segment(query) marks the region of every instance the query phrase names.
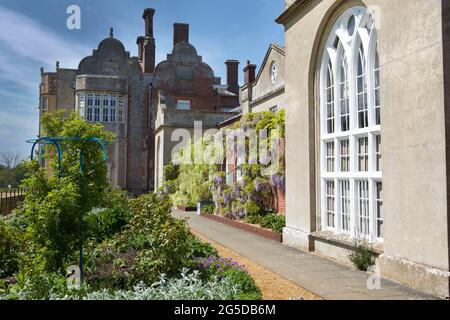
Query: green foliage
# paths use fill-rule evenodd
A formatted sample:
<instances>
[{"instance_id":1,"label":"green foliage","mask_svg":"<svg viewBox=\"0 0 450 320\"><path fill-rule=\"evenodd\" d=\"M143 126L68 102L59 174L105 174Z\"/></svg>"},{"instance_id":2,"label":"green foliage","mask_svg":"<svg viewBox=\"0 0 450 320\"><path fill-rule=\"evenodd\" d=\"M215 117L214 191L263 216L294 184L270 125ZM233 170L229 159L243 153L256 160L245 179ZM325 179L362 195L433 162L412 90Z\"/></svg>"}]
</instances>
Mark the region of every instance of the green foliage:
<instances>
[{"instance_id":1,"label":"green foliage","mask_svg":"<svg viewBox=\"0 0 450 320\"><path fill-rule=\"evenodd\" d=\"M42 271L57 272L63 270L65 261L79 245L80 241L82 214L80 207L80 192L76 185L69 179L65 178L58 179L52 178L47 178L42 169L36 169L36 174L27 180L27 186L34 191L27 193L24 204L20 213L26 225L25 234L25 239L28 251L24 258L23 263L28 266L42 266ZM37 165L35 162L30 165Z\"/></svg>"},{"instance_id":2,"label":"green foliage","mask_svg":"<svg viewBox=\"0 0 450 320\"><path fill-rule=\"evenodd\" d=\"M263 209L262 208L259 204L252 200L248 200L244 205L244 208L247 216L258 216L262 214L263 213Z\"/></svg>"},{"instance_id":3,"label":"green foliage","mask_svg":"<svg viewBox=\"0 0 450 320\"><path fill-rule=\"evenodd\" d=\"M103 240L111 238L114 235L122 231L132 217L128 205L128 198L126 192L116 189L114 189L109 192L103 203L101 208L95 208L88 213L85 217L86 228L88 237L94 239L99 242Z\"/></svg>"},{"instance_id":4,"label":"green foliage","mask_svg":"<svg viewBox=\"0 0 450 320\"><path fill-rule=\"evenodd\" d=\"M19 187L22 181L25 177L27 173L27 169L26 162L22 161L22 162L18 164L15 168L5 168L0 166L0 190L3 188L8 188L8 186L15 188Z\"/></svg>"},{"instance_id":5,"label":"green foliage","mask_svg":"<svg viewBox=\"0 0 450 320\"><path fill-rule=\"evenodd\" d=\"M121 290L113 291L104 289L100 291L88 293L81 299L88 300L235 300L238 295L238 290L235 284L229 279L215 279L208 281L203 281L198 272L190 273L184 268L180 277L174 278L168 278L164 275L156 282L149 286L147 286L142 282L138 284L131 290L127 291ZM50 299L74 299L73 296L53 295Z\"/></svg>"},{"instance_id":6,"label":"green foliage","mask_svg":"<svg viewBox=\"0 0 450 320\"><path fill-rule=\"evenodd\" d=\"M376 255L367 244L367 243L359 241L355 241L355 249L348 254L349 260L353 263L356 268L363 271L367 271L369 267L375 264Z\"/></svg>"},{"instance_id":7,"label":"green foliage","mask_svg":"<svg viewBox=\"0 0 450 320\"><path fill-rule=\"evenodd\" d=\"M61 166L61 174L71 180L78 188L82 194L83 202L83 209L89 211L103 200L105 190L109 185L107 178L107 169L100 146L96 142L76 141L62 142L63 155ZM81 118L75 112L66 117L63 111L51 114L49 113L44 115L42 119L43 128L48 136L59 137L98 138L106 142L110 142L114 140L114 134L105 130L102 124L92 124ZM55 148L51 145L46 147L46 154L49 159L51 167L57 172L57 158L55 154ZM83 171L80 173L80 152L83 152Z\"/></svg>"},{"instance_id":8,"label":"green foliage","mask_svg":"<svg viewBox=\"0 0 450 320\"><path fill-rule=\"evenodd\" d=\"M106 173L106 165L103 159L103 154L98 144L92 142L70 141L62 143L63 157L61 163L61 178L50 176L45 170L39 167L37 161L26 163L28 175L23 182L23 186L33 191L26 194L24 204L18 213L25 230L24 238L27 244L27 253L23 259L23 268L32 268L37 272L64 272L66 264L79 246L85 235L85 229L82 222L85 214L99 204L108 202L107 197L112 194L106 192L108 184ZM103 126L90 124L74 113L65 118L62 111L55 114L47 114L43 116L42 125L48 136L59 137L72 137L89 138L96 137L106 141L113 140L113 134L104 130ZM55 150L50 146L46 146L46 155L53 170L57 172ZM112 232L106 226L110 221L98 226L97 233ZM83 151L83 172L80 172L80 151ZM106 212L103 217L108 218Z\"/></svg>"},{"instance_id":9,"label":"green foliage","mask_svg":"<svg viewBox=\"0 0 450 320\"><path fill-rule=\"evenodd\" d=\"M224 272L223 276L238 287L238 291L237 300L259 300L262 298L262 294L260 290L253 279L248 274L246 271L235 269L237 268L230 268Z\"/></svg>"},{"instance_id":10,"label":"green foliage","mask_svg":"<svg viewBox=\"0 0 450 320\"><path fill-rule=\"evenodd\" d=\"M212 183L209 179L210 173L211 175L214 169L211 165L208 165L181 164L179 168L179 175L177 181L177 189L173 195L173 200L176 205L185 206L196 206L199 201L209 201L212 199L211 188Z\"/></svg>"},{"instance_id":11,"label":"green foliage","mask_svg":"<svg viewBox=\"0 0 450 320\"><path fill-rule=\"evenodd\" d=\"M179 173L179 166L170 163L163 167L164 180L167 181L173 181L178 179Z\"/></svg>"},{"instance_id":12,"label":"green foliage","mask_svg":"<svg viewBox=\"0 0 450 320\"><path fill-rule=\"evenodd\" d=\"M171 203L153 194L148 194L130 201L133 217L123 232L114 237L111 241L102 244L91 252L88 263L91 273L90 277L96 287L112 286L122 288L129 288L141 281L149 285L157 280L163 272L171 277L179 273L184 265L188 263L190 248L190 234L184 221L178 220L171 216Z\"/></svg>"},{"instance_id":13,"label":"green foliage","mask_svg":"<svg viewBox=\"0 0 450 320\"><path fill-rule=\"evenodd\" d=\"M203 279L209 280L214 279L226 279L235 285L237 289L237 300L260 300L262 296L261 292L255 282L246 271L244 266L239 264L231 259L223 258L219 258L215 256L211 256L197 261L199 270L202 274Z\"/></svg>"},{"instance_id":14,"label":"green foliage","mask_svg":"<svg viewBox=\"0 0 450 320\"><path fill-rule=\"evenodd\" d=\"M267 228L270 229L275 232L280 233L284 230L283 229L286 225L286 220L284 216L280 215L273 214L269 214L267 215L262 217L260 224L263 228Z\"/></svg>"},{"instance_id":15,"label":"green foliage","mask_svg":"<svg viewBox=\"0 0 450 320\"><path fill-rule=\"evenodd\" d=\"M190 235L188 239L188 252L187 259L191 264L195 261L193 260L200 258L204 258L212 256L217 256L219 255L216 249L209 244L199 240L198 238L192 235Z\"/></svg>"},{"instance_id":16,"label":"green foliage","mask_svg":"<svg viewBox=\"0 0 450 320\"><path fill-rule=\"evenodd\" d=\"M56 295L69 297L80 297L86 294L87 288L85 287L81 288L81 290L72 290L68 288L66 278L58 273L34 272L27 272L21 271L16 277L17 283L11 286L8 293L3 296L0 296L0 299L15 300L47 300Z\"/></svg>"},{"instance_id":17,"label":"green foliage","mask_svg":"<svg viewBox=\"0 0 450 320\"><path fill-rule=\"evenodd\" d=\"M18 270L19 262L19 253L21 249L21 240L18 234L18 231L14 229L11 225L4 220L0 220L0 278L6 277L11 275Z\"/></svg>"},{"instance_id":18,"label":"green foliage","mask_svg":"<svg viewBox=\"0 0 450 320\"><path fill-rule=\"evenodd\" d=\"M264 228L270 229L275 232L280 233L284 230L283 229L286 225L286 220L284 216L275 214L268 214L264 215L259 215L247 216L245 220L247 222L251 224L255 224L259 225Z\"/></svg>"},{"instance_id":19,"label":"green foliage","mask_svg":"<svg viewBox=\"0 0 450 320\"><path fill-rule=\"evenodd\" d=\"M212 204L207 204L202 207L202 212L210 214L213 214L215 210L215 206Z\"/></svg>"}]
</instances>

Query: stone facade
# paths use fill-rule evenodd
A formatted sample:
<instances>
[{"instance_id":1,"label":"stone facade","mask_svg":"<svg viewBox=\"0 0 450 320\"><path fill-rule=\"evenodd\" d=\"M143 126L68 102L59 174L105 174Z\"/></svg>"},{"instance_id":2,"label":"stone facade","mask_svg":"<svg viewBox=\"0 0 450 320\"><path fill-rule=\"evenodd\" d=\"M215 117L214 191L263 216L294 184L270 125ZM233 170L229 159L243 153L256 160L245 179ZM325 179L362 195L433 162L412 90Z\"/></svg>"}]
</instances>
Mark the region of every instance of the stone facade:
<instances>
[{"instance_id":1,"label":"stone facade","mask_svg":"<svg viewBox=\"0 0 450 320\"><path fill-rule=\"evenodd\" d=\"M383 165L383 185L384 241L376 245L381 248L377 263L383 276L403 283L417 289L443 297L449 297L449 274L448 153L448 131L450 122L446 121L449 95L448 41L449 37L448 1L434 0L409 1L371 0L316 0L286 1L286 11L276 20L285 26L285 65L286 109L287 115L286 128L287 226L284 231L284 243L306 250L313 250L329 256L345 259L339 252L344 244L338 237L328 237L324 234L321 207L322 191L320 187L320 109L319 76L325 43L335 22L347 9L357 6L371 9L375 18L380 66L381 100L382 105L381 126Z\"/></svg>"},{"instance_id":2,"label":"stone facade","mask_svg":"<svg viewBox=\"0 0 450 320\"><path fill-rule=\"evenodd\" d=\"M274 111L280 110L285 108L284 94L285 90L284 79L284 73L285 63L284 61L285 53L283 48L275 44L271 44L262 63L256 78L254 76L254 71L255 65L251 65L249 61L244 71L245 84L242 88L242 97L241 99L244 113L249 112Z\"/></svg>"}]
</instances>

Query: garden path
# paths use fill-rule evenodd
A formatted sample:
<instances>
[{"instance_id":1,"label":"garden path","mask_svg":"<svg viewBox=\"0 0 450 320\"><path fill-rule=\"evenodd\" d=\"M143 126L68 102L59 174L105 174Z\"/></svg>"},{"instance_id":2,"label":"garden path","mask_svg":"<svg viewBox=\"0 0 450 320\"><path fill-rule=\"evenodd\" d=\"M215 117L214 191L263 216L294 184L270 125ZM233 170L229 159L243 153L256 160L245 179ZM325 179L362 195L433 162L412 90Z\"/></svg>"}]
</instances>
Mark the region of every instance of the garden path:
<instances>
[{"instance_id":1,"label":"garden path","mask_svg":"<svg viewBox=\"0 0 450 320\"><path fill-rule=\"evenodd\" d=\"M202 217L191 212L185 212L174 209L173 214L176 218L187 219L190 227L193 231L220 245L230 249L240 255L271 271L326 300L422 300L435 298L390 281L381 278L381 289L371 290L367 287L367 281L371 274L349 268L333 261L316 255L291 248L279 243L242 230L236 229L220 223Z\"/></svg>"}]
</instances>

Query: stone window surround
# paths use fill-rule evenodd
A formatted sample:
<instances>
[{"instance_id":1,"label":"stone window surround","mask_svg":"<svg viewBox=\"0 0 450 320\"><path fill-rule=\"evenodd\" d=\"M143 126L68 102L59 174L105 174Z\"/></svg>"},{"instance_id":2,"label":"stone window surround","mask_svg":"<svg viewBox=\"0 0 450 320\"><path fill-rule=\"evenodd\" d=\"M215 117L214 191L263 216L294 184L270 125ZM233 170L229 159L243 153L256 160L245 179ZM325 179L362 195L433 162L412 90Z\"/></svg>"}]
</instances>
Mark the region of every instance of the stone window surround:
<instances>
[{"instance_id":1,"label":"stone window surround","mask_svg":"<svg viewBox=\"0 0 450 320\"><path fill-rule=\"evenodd\" d=\"M86 91L77 91L77 110L81 116L85 118L90 122L98 122L112 124L120 124L126 121L127 100L127 96L122 93L107 91L94 91L90 90ZM88 103L89 97L92 97L92 104L89 109ZM105 113L103 112L108 109L107 119L105 122L104 119ZM96 106L96 97L100 97L100 102ZM104 102L105 96L107 99L107 103ZM89 114L92 118L92 120L88 119Z\"/></svg>"}]
</instances>

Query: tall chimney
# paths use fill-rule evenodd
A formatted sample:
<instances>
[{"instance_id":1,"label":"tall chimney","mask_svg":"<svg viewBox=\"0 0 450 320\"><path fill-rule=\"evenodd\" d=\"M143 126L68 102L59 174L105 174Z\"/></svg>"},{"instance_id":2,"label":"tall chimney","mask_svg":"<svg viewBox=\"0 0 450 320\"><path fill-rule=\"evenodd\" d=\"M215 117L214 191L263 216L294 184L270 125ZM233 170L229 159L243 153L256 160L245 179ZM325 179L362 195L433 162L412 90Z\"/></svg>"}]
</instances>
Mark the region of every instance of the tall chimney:
<instances>
[{"instance_id":1,"label":"tall chimney","mask_svg":"<svg viewBox=\"0 0 450 320\"><path fill-rule=\"evenodd\" d=\"M239 95L238 73L238 71L239 61L235 60L227 60L225 63L227 67L227 77L228 91L237 94L235 95Z\"/></svg>"},{"instance_id":2,"label":"tall chimney","mask_svg":"<svg viewBox=\"0 0 450 320\"><path fill-rule=\"evenodd\" d=\"M156 10L152 8L149 8L145 9L143 14L143 18L145 21L145 36L148 37L153 37L153 18L155 11Z\"/></svg>"},{"instance_id":3,"label":"tall chimney","mask_svg":"<svg viewBox=\"0 0 450 320\"><path fill-rule=\"evenodd\" d=\"M143 38L142 51L142 67L144 73L153 73L155 68L155 40L153 37L153 19L155 10L151 8L144 9L143 18L145 21L145 37ZM138 46L140 41L142 41L138 37Z\"/></svg>"},{"instance_id":4,"label":"tall chimney","mask_svg":"<svg viewBox=\"0 0 450 320\"><path fill-rule=\"evenodd\" d=\"M179 23L175 23L174 26L174 36L173 34L174 40L174 45L175 47L178 43L185 42L189 43L189 24Z\"/></svg>"},{"instance_id":5,"label":"tall chimney","mask_svg":"<svg viewBox=\"0 0 450 320\"><path fill-rule=\"evenodd\" d=\"M137 39L136 43L138 46L138 56L139 62L142 62L143 58L143 47L144 45L145 37L141 36L140 35Z\"/></svg>"},{"instance_id":6,"label":"tall chimney","mask_svg":"<svg viewBox=\"0 0 450 320\"><path fill-rule=\"evenodd\" d=\"M246 84L253 83L255 80L255 75L256 65L254 64L250 64L250 60L248 60L246 65L243 71L244 71L244 84Z\"/></svg>"}]
</instances>

